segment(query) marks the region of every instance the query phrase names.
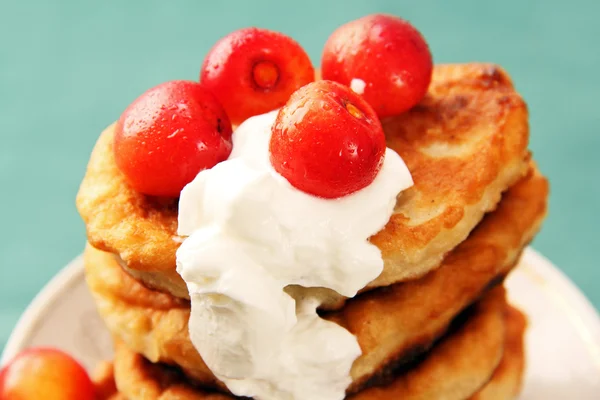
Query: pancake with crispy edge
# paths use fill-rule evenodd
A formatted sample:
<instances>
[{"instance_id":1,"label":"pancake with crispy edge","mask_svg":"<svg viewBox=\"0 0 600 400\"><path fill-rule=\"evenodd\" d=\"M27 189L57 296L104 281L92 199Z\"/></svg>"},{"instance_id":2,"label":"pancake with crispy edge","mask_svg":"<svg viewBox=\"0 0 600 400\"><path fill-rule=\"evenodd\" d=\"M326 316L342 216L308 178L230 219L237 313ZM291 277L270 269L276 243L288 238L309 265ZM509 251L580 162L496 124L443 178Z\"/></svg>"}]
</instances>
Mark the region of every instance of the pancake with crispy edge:
<instances>
[{"instance_id":1,"label":"pancake with crispy edge","mask_svg":"<svg viewBox=\"0 0 600 400\"><path fill-rule=\"evenodd\" d=\"M347 398L348 400L433 399L458 400L468 398L480 400L508 400L514 398L519 389L524 357L522 339L525 327L524 318L518 311L506 306L503 288L499 287L493 290L470 309L465 318L424 357L409 368L400 369L387 385L369 388ZM175 368L161 364L154 364L129 349L122 342L116 342L115 375L118 390L130 400L232 400L236 397L201 388L187 379Z\"/></svg>"},{"instance_id":2,"label":"pancake with crispy edge","mask_svg":"<svg viewBox=\"0 0 600 400\"><path fill-rule=\"evenodd\" d=\"M495 208L503 191L523 176L527 169L528 115L525 103L515 90L507 73L495 64L474 64L436 65L429 91L422 102L406 113L383 121L388 146L403 156L416 185L400 194L394 213L385 227L370 240L382 250L384 269L381 275L368 285L367 289L416 278L439 266L445 254L463 241L487 212ZM96 248L116 254L130 273L150 286L183 298L188 298L187 287L176 271L176 251L181 241L176 235L177 223L177 199L159 199L136 192L129 186L115 164L112 147L114 131L113 124L103 132L94 149L77 197L77 207L85 223L89 242ZM344 299L332 290L308 290L322 298L324 308L340 308Z\"/></svg>"},{"instance_id":3,"label":"pancake with crispy edge","mask_svg":"<svg viewBox=\"0 0 600 400\"><path fill-rule=\"evenodd\" d=\"M525 316L510 306L507 310L506 329L506 338L502 360L492 375L490 380L484 387L468 399L471 400L507 400L516 398L520 390L523 371L525 362L524 357L523 334L526 324ZM116 385L114 381L114 370L111 364L102 363L97 370L94 377L94 382L97 389L97 400L126 400L125 396L117 392ZM169 380L160 377L158 371L155 375L155 381L161 382L158 387L153 384L149 394L154 395L163 400L174 400L172 396L179 392L179 400L185 400L186 389L182 387L178 388L169 388ZM216 393L211 400L223 399L228 397ZM157 394L162 389L162 394Z\"/></svg>"},{"instance_id":4,"label":"pancake with crispy edge","mask_svg":"<svg viewBox=\"0 0 600 400\"><path fill-rule=\"evenodd\" d=\"M357 391L394 366L404 363L428 349L435 340L443 334L454 317L475 300L492 284L502 279L516 263L523 248L538 230L545 215L548 187L546 179L532 169L530 174L507 191L496 211L489 214L467 239L447 255L441 267L422 278L367 292L349 300L343 309L321 315L343 326L355 335L363 353L354 363L351 372L353 383L349 389L350 393ZM85 252L86 278L100 312L112 334L134 351L140 353L153 362L162 362L180 366L189 376L210 386L219 384L191 343L188 331L189 303L185 300L148 289L124 272L111 254L88 247Z\"/></svg>"},{"instance_id":5,"label":"pancake with crispy edge","mask_svg":"<svg viewBox=\"0 0 600 400\"><path fill-rule=\"evenodd\" d=\"M480 390L474 395L469 398L469 400L503 400L516 398L521 390L523 374L525 363L524 332L527 325L527 320L524 314L512 307L508 307L506 311L506 330L507 336L504 348L504 354L501 362L494 372L489 382Z\"/></svg>"}]
</instances>

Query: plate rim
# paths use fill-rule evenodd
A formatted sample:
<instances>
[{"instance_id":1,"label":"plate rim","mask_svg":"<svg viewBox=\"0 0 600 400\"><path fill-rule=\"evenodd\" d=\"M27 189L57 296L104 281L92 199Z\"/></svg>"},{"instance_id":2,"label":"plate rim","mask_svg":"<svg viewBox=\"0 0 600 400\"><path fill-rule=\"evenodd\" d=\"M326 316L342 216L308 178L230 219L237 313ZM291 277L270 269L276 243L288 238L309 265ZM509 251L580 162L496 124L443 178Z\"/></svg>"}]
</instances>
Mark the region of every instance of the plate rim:
<instances>
[{"instance_id":1,"label":"plate rim","mask_svg":"<svg viewBox=\"0 0 600 400\"><path fill-rule=\"evenodd\" d=\"M4 347L0 360L0 366L4 365L9 361L22 349L23 345L32 333L38 319L47 309L53 305L56 299L61 293L63 288L82 278L84 274L83 259L83 253L73 259L53 276L34 297L19 318L10 335Z\"/></svg>"},{"instance_id":2,"label":"plate rim","mask_svg":"<svg viewBox=\"0 0 600 400\"><path fill-rule=\"evenodd\" d=\"M38 316L43 314L45 310L52 306L61 293L64 287L84 277L83 255L81 253L59 271L42 289L32 300L18 320L7 341L0 359L0 365L3 365L13 358L21 350L36 326ZM585 327L592 331L592 337L596 333L597 348L600 353L600 315L590 301L571 279L548 259L540 253L529 246L524 252L521 260L530 260L526 264L530 272L537 273L550 282L551 286L559 287L568 305L572 309L578 310L577 314L583 317Z\"/></svg>"},{"instance_id":3,"label":"plate rim","mask_svg":"<svg viewBox=\"0 0 600 400\"><path fill-rule=\"evenodd\" d=\"M600 313L583 292L565 273L542 254L531 247L527 247L523 253L522 260L528 259L531 261L526 264L528 270L537 273L548 280L552 284L561 288L561 292L566 299L567 302L571 307L581 311L578 315L585 315L586 322L586 326L590 328L598 333L597 340L598 349L600 350Z\"/></svg>"}]
</instances>

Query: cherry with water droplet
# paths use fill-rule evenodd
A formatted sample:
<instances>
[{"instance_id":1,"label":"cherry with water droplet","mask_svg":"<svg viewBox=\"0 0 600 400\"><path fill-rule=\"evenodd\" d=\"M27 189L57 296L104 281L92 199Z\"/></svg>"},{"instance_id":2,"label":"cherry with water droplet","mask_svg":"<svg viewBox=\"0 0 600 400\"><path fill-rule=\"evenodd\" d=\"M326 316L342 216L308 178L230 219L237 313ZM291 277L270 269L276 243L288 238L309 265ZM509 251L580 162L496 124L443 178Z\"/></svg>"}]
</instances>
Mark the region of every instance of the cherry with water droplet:
<instances>
[{"instance_id":1,"label":"cherry with water droplet","mask_svg":"<svg viewBox=\"0 0 600 400\"><path fill-rule=\"evenodd\" d=\"M433 67L433 60L428 46L422 35L408 22L398 17L376 13L348 23L340 27L329 37L323 50L321 67L323 79L333 80L349 86L353 79L360 79L367 83L363 96L375 110L380 118L399 114L411 108L423 98L430 84Z\"/></svg>"},{"instance_id":2,"label":"cherry with water droplet","mask_svg":"<svg viewBox=\"0 0 600 400\"><path fill-rule=\"evenodd\" d=\"M339 198L355 192L369 185L375 178L382 165L386 148L385 138L381 124L375 112L365 100L347 87L333 81L319 81L307 85L295 92L279 112L273 127L269 146L271 163L276 171L284 177L295 187L307 193L324 198Z\"/></svg>"},{"instance_id":3,"label":"cherry with water droplet","mask_svg":"<svg viewBox=\"0 0 600 400\"><path fill-rule=\"evenodd\" d=\"M259 28L246 28L231 33L217 42L204 60L200 75L202 85L213 92L225 109L234 124L238 124L252 116L262 114L283 106L293 92L302 86L314 80L314 69L307 54L297 42L281 33Z\"/></svg>"}]
</instances>

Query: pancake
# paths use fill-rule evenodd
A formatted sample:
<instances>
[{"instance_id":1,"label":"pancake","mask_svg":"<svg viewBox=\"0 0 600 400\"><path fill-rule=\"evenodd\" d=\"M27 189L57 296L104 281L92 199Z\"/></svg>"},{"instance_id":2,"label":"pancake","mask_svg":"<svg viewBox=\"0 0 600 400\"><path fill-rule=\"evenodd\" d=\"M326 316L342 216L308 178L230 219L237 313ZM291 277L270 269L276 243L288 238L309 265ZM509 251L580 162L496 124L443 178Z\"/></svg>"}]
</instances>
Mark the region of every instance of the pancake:
<instances>
[{"instance_id":1,"label":"pancake","mask_svg":"<svg viewBox=\"0 0 600 400\"><path fill-rule=\"evenodd\" d=\"M346 328L356 336L363 353L354 363L351 372L353 382L349 392L356 392L393 366L405 363L416 355L425 351L443 334L457 314L476 300L487 288L503 278L516 263L523 248L538 230L545 215L548 190L547 181L533 169L528 175L506 192L498 208L487 216L468 238L445 257L441 267L422 278L367 292L349 300L343 309L321 314L326 318ZM189 305L187 301L148 289L124 272L111 254L89 247L85 250L86 277L100 313L112 334L135 352L140 353L151 361L177 365L189 376L209 386L219 385L191 343L188 334Z\"/></svg>"},{"instance_id":2,"label":"pancake","mask_svg":"<svg viewBox=\"0 0 600 400\"><path fill-rule=\"evenodd\" d=\"M482 400L506 400L514 398L515 381L519 381L524 357L522 346L512 346L511 343L521 343L524 327L520 314L515 310L506 311L503 288L496 288L471 310L468 317L428 353L425 357L410 368L397 371L391 382L385 386L372 387L347 398L354 400L427 399L461 400L470 397ZM154 364L127 348L123 343L116 342L115 375L118 390L130 400L232 400L238 398L201 388L190 381L176 369L162 364ZM507 397L480 397L493 385L496 389L494 393L505 393ZM496 373L501 368L504 373Z\"/></svg>"},{"instance_id":3,"label":"pancake","mask_svg":"<svg viewBox=\"0 0 600 400\"><path fill-rule=\"evenodd\" d=\"M180 366L189 376L209 386L226 388L210 371L190 341L188 329L190 310L190 301L149 289L123 271L110 253L102 252L88 245L84 253L84 261L86 272L86 280L100 314L113 337L123 342L131 349L152 361Z\"/></svg>"},{"instance_id":4,"label":"pancake","mask_svg":"<svg viewBox=\"0 0 600 400\"><path fill-rule=\"evenodd\" d=\"M526 173L528 162L528 117L525 103L515 90L506 72L497 66L489 64L436 65L428 93L421 103L406 113L383 121L388 145L402 156L413 176L415 185L400 195L393 215L385 227L370 240L381 249L384 260L384 272L367 287L372 288L416 278L439 266L444 256L465 239L486 213L495 208L503 192ZM112 124L101 135L93 151L77 197L77 207L85 223L89 242L96 248L116 254L130 273L150 286L183 298L188 298L186 286L176 272L176 251L181 241L176 235L177 223L177 199L159 199L141 194L130 188L115 164L112 147L114 128ZM332 291L316 290L325 302L324 308L341 308L344 299Z\"/></svg>"},{"instance_id":5,"label":"pancake","mask_svg":"<svg viewBox=\"0 0 600 400\"><path fill-rule=\"evenodd\" d=\"M501 361L506 338L505 319L507 305L502 287L497 287L476 304L467 315L467 319L453 332L433 348L424 359L407 369L402 369L388 385L372 387L348 398L354 400L427 399L466 399L486 384Z\"/></svg>"},{"instance_id":6,"label":"pancake","mask_svg":"<svg viewBox=\"0 0 600 400\"><path fill-rule=\"evenodd\" d=\"M526 319L516 308L508 307L506 311L505 324L505 332L506 336L503 355L500 363L492 375L490 380L484 387L468 399L470 400L504 400L516 398L520 390L525 361L524 356L523 335L526 325ZM112 363L104 362L99 364L92 376L96 390L96 399L101 400L127 400L123 394L118 393L114 379L114 368ZM159 371L153 375L157 381L164 383L151 387L150 395L165 400L176 395L180 400L199 397L189 397L204 395L207 400L208 393L198 393L197 388L192 391L186 389L186 384L181 384L177 386L173 385L166 389L168 393L159 394L163 387L169 386L169 382L179 379L174 371L166 372L169 367L162 367L163 371ZM212 394L212 400L226 399L229 397L219 394ZM161 373L167 376L167 378L160 378ZM182 383L186 381L180 377ZM142 357L141 361L146 362Z\"/></svg>"},{"instance_id":7,"label":"pancake","mask_svg":"<svg viewBox=\"0 0 600 400\"><path fill-rule=\"evenodd\" d=\"M469 398L469 400L499 400L516 398L521 389L522 380L525 364L524 333L527 323L526 317L518 310L512 307L508 307L506 311L506 330L507 336L504 348L504 354L501 362L485 387Z\"/></svg>"}]
</instances>

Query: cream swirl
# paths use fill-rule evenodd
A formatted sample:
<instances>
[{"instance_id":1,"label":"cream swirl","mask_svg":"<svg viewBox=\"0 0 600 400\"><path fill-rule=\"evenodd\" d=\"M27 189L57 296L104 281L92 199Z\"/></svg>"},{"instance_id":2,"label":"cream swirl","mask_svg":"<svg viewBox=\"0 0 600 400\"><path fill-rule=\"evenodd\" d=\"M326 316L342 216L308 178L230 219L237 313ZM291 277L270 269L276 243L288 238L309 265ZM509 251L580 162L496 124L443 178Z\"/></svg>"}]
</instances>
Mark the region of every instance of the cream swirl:
<instances>
[{"instance_id":1,"label":"cream swirl","mask_svg":"<svg viewBox=\"0 0 600 400\"><path fill-rule=\"evenodd\" d=\"M392 149L387 149L382 167L372 184L357 192L335 200L314 197L295 188L271 167L268 151L272 125L278 113L273 112L248 119L233 134L233 151L228 160L200 173L181 193L179 209L179 235L187 236L177 253L178 271L186 282L192 302L189 328L191 340L210 369L234 394L264 400L341 400L351 380L350 371L353 362L361 353L355 337L345 329L317 316L318 300L310 298L294 299L283 290L291 284L307 287L326 287L350 298L382 272L383 262L379 249L367 240L381 229L391 217L398 193L412 185L412 178L402 159Z\"/></svg>"}]
</instances>

